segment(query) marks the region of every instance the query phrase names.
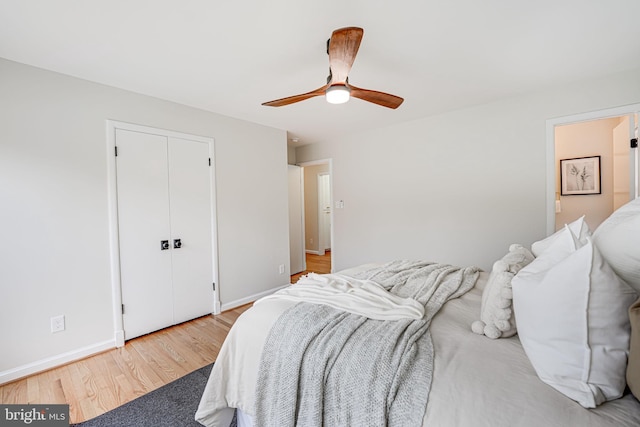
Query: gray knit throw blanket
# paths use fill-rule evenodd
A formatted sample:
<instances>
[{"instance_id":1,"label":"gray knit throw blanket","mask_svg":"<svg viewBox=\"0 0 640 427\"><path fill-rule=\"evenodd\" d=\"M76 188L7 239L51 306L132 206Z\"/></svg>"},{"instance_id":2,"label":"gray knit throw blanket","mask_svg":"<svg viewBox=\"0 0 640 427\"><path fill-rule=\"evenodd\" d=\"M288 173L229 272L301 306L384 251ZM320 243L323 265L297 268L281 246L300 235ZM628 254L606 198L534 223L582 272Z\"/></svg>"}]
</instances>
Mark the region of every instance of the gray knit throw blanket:
<instances>
[{"instance_id":1,"label":"gray knit throw blanket","mask_svg":"<svg viewBox=\"0 0 640 427\"><path fill-rule=\"evenodd\" d=\"M319 304L299 303L284 312L274 325L267 339L262 353L256 389L255 425L259 427L318 426L420 426L425 413L433 371L433 346L428 328L433 317L448 300L459 297L473 287L478 276L478 269L474 267L463 268L426 262L394 261L358 274L356 278L373 280L397 296L414 298L425 306L424 319L387 321L374 320Z\"/></svg>"}]
</instances>

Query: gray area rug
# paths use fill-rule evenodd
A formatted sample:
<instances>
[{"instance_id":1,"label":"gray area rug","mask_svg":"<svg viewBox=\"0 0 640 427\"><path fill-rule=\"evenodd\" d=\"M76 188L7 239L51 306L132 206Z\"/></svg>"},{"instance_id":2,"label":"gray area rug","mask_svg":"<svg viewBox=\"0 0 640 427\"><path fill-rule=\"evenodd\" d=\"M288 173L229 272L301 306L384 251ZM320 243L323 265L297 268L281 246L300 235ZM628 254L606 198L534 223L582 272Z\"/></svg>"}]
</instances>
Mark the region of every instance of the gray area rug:
<instances>
[{"instance_id":1,"label":"gray area rug","mask_svg":"<svg viewBox=\"0 0 640 427\"><path fill-rule=\"evenodd\" d=\"M82 423L73 425L79 427L201 427L194 417L213 364L211 364L189 374L162 387L97 417ZM236 421L234 417L230 427L236 427Z\"/></svg>"}]
</instances>

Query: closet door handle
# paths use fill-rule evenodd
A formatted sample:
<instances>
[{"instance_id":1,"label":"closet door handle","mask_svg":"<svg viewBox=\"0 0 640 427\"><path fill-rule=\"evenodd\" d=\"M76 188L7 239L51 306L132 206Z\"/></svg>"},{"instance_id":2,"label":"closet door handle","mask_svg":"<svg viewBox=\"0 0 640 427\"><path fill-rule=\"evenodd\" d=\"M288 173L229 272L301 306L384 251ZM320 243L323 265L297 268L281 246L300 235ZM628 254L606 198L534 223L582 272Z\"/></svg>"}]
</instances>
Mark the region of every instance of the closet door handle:
<instances>
[{"instance_id":1,"label":"closet door handle","mask_svg":"<svg viewBox=\"0 0 640 427\"><path fill-rule=\"evenodd\" d=\"M161 250L168 250L169 248L169 241L167 240L161 240Z\"/></svg>"},{"instance_id":2,"label":"closet door handle","mask_svg":"<svg viewBox=\"0 0 640 427\"><path fill-rule=\"evenodd\" d=\"M173 247L176 249L178 249L182 247L181 239L174 239L173 243Z\"/></svg>"}]
</instances>

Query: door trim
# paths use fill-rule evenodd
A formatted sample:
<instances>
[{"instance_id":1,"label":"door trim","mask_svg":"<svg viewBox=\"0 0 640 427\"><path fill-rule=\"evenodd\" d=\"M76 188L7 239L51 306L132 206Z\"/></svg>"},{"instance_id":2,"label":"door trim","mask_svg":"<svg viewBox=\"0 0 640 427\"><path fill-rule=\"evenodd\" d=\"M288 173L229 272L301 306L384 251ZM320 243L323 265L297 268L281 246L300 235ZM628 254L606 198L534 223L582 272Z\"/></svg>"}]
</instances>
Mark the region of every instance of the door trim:
<instances>
[{"instance_id":1,"label":"door trim","mask_svg":"<svg viewBox=\"0 0 640 427\"><path fill-rule=\"evenodd\" d=\"M324 224L324 211L321 205L322 192L324 192L323 183L323 177L328 176L329 178L329 187L330 219L333 208L332 204L331 185L331 176L329 172L322 172L317 174L316 178L317 188L317 195L318 211L317 215L318 221L318 255L324 256L326 251L327 243L325 240L326 228ZM331 239L331 231L332 227L330 225L329 232L329 239ZM330 246L332 243L330 240Z\"/></svg>"},{"instance_id":2,"label":"door trim","mask_svg":"<svg viewBox=\"0 0 640 427\"><path fill-rule=\"evenodd\" d=\"M297 166L304 167L314 166L322 164L328 164L329 168L330 184L330 192L332 199L332 207L330 215L331 217L331 224L332 224L330 232L331 236L331 244L332 246L330 254L331 258L331 272L334 273L335 259L335 254L338 247L335 237L335 218L334 214L335 210L335 206L333 206L334 188L334 182L333 167L332 158L327 158L329 159L324 159L304 162L296 163ZM305 248L305 253L311 253L313 252L307 251ZM304 184L302 190L304 193ZM303 175L303 183L304 181L304 173Z\"/></svg>"},{"instance_id":3,"label":"door trim","mask_svg":"<svg viewBox=\"0 0 640 427\"><path fill-rule=\"evenodd\" d=\"M546 221L547 235L551 235L555 230L555 203L556 181L555 148L555 127L565 125L627 115L636 113L640 111L640 103L636 103L623 106L570 115L546 120ZM636 179L635 189L636 195L638 191L638 184ZM639 173L636 166L636 174Z\"/></svg>"},{"instance_id":4,"label":"door trim","mask_svg":"<svg viewBox=\"0 0 640 427\"><path fill-rule=\"evenodd\" d=\"M213 297L212 312L219 315L221 307L219 296L220 287L218 273L217 213L216 206L216 191L215 172L214 139L210 137L200 136L106 119L107 178L108 212L110 271L110 278L112 293L115 347L123 347L125 341L124 326L122 314L122 299L120 265L120 247L118 227L117 183L115 150L116 144L116 129L119 129L169 137L181 138L208 144L211 162L210 173L212 237L212 275L215 286Z\"/></svg>"}]
</instances>

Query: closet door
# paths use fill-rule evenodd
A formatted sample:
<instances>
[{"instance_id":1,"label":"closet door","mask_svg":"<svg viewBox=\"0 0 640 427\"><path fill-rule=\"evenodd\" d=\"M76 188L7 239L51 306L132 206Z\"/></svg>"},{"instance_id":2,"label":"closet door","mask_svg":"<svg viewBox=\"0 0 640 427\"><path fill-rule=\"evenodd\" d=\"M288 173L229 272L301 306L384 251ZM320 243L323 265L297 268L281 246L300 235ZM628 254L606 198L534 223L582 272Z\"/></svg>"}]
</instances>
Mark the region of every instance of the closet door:
<instances>
[{"instance_id":1,"label":"closet door","mask_svg":"<svg viewBox=\"0 0 640 427\"><path fill-rule=\"evenodd\" d=\"M209 147L206 143L170 137L168 145L169 159L169 190L171 229L172 275L173 291L174 322L178 323L211 313L213 309L213 282L211 190L210 185Z\"/></svg>"},{"instance_id":2,"label":"closet door","mask_svg":"<svg viewBox=\"0 0 640 427\"><path fill-rule=\"evenodd\" d=\"M172 270L171 263L171 250L162 246L161 240L170 241L170 233L167 138L162 136L116 129L116 139L118 154L116 158L121 281L122 299L124 309L123 320L126 340L173 324Z\"/></svg>"}]
</instances>

